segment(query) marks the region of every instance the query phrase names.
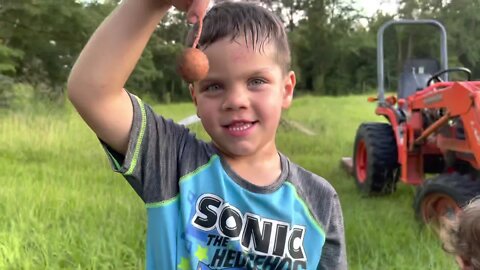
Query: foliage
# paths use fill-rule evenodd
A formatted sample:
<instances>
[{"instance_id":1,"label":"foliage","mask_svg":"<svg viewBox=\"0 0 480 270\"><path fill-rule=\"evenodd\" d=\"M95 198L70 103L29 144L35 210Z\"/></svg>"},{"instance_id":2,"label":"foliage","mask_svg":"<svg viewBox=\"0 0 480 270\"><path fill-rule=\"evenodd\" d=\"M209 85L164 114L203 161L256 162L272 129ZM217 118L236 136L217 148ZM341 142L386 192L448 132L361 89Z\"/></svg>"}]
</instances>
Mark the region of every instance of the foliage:
<instances>
[{"instance_id":1,"label":"foliage","mask_svg":"<svg viewBox=\"0 0 480 270\"><path fill-rule=\"evenodd\" d=\"M452 66L464 66L472 69L475 78L480 77L480 44L475 39L480 33L476 26L480 24L479 0L470 1L464 0L399 0L398 15L387 15L379 12L368 18L354 8L354 0L262 0L263 5L277 13L284 22L291 44L293 61L292 66L298 77L298 92L328 95L341 95L368 91L376 87L376 32L383 23L394 18L432 18L444 23L449 33L449 61ZM21 82L31 84L39 96L54 100L62 100L68 74L75 60L90 36L101 22L118 4L117 0L95 1L64 0L60 6L56 0L38 1L34 0L0 1L0 73L14 79L15 83ZM175 72L176 58L183 48L184 38L189 28L182 13L170 12L157 28L126 87L134 93L150 96L154 100L165 101L186 100L189 96L187 86ZM438 57L439 46L437 33L429 27L396 27L385 32L385 61L386 85L391 90L395 90L399 73L406 58L416 57Z\"/></svg>"},{"instance_id":2,"label":"foliage","mask_svg":"<svg viewBox=\"0 0 480 270\"><path fill-rule=\"evenodd\" d=\"M9 75L14 75L16 71L15 62L15 61L23 56L23 52L22 51L10 48L7 46L0 43L0 74Z\"/></svg>"},{"instance_id":3,"label":"foliage","mask_svg":"<svg viewBox=\"0 0 480 270\"><path fill-rule=\"evenodd\" d=\"M35 94L33 87L31 85L22 83L15 83L13 79L9 77L0 74L0 108L7 108L15 110L22 110L29 106L32 102Z\"/></svg>"},{"instance_id":4,"label":"foliage","mask_svg":"<svg viewBox=\"0 0 480 270\"><path fill-rule=\"evenodd\" d=\"M11 97L13 94L13 90L14 82L12 78L6 76L0 75L0 108L3 107L8 107Z\"/></svg>"}]
</instances>

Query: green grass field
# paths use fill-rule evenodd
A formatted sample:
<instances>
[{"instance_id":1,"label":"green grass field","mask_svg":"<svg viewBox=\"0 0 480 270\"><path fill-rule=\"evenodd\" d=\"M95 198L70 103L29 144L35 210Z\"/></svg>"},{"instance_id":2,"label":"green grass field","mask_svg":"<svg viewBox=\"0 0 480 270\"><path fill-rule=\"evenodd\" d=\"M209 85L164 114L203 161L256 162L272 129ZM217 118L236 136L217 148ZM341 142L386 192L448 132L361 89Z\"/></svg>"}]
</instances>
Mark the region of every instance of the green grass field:
<instances>
[{"instance_id":1,"label":"green grass field","mask_svg":"<svg viewBox=\"0 0 480 270\"><path fill-rule=\"evenodd\" d=\"M145 253L145 209L141 201L120 175L111 172L103 151L95 136L71 108L67 112L43 113L1 113L0 121L0 269L143 269ZM396 193L383 197L365 197L358 192L352 177L343 171L339 161L341 157L351 155L354 136L357 126L363 121L382 121L373 112L376 105L367 103L365 95L338 98L322 97L302 97L295 100L292 108L285 114L285 118L299 122L315 132L316 136L310 136L288 127L283 127L279 130L278 143L280 150L297 163L329 180L338 191L342 204L346 229L349 269L456 269L453 258L442 251L440 243L433 234L415 221L412 206L414 188L400 183ZM178 120L195 112L191 104L156 106L157 112ZM204 131L197 125L191 128L205 138Z\"/></svg>"}]
</instances>

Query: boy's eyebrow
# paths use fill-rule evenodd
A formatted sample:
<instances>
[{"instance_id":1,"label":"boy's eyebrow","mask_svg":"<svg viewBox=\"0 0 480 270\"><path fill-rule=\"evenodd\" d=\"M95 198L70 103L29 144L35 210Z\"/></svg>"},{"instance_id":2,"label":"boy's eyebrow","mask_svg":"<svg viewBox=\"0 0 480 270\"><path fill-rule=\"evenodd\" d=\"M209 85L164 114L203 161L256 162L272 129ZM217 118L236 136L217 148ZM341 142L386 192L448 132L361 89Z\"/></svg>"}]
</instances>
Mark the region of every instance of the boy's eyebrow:
<instances>
[{"instance_id":1,"label":"boy's eyebrow","mask_svg":"<svg viewBox=\"0 0 480 270\"><path fill-rule=\"evenodd\" d=\"M271 75L273 72L273 68L271 67L266 67L264 68L263 68L251 71L248 71L243 74L242 73L242 77L249 77L263 75Z\"/></svg>"},{"instance_id":2,"label":"boy's eyebrow","mask_svg":"<svg viewBox=\"0 0 480 270\"><path fill-rule=\"evenodd\" d=\"M273 68L271 67L267 67L263 68L256 70L253 72L250 73L254 74L258 74L267 72L268 73L272 73L273 71L272 72Z\"/></svg>"},{"instance_id":3,"label":"boy's eyebrow","mask_svg":"<svg viewBox=\"0 0 480 270\"><path fill-rule=\"evenodd\" d=\"M198 85L203 85L213 83L217 83L221 80L219 78L211 77L206 76L208 77L206 78L205 79L198 82L200 84Z\"/></svg>"},{"instance_id":4,"label":"boy's eyebrow","mask_svg":"<svg viewBox=\"0 0 480 270\"><path fill-rule=\"evenodd\" d=\"M267 73L271 73L273 72L273 68L271 67L266 67L262 68L254 70L248 70L242 73L242 77L248 77L254 75L264 74ZM214 74L213 75L209 75L201 82L206 82L217 81L221 80L219 77Z\"/></svg>"}]
</instances>

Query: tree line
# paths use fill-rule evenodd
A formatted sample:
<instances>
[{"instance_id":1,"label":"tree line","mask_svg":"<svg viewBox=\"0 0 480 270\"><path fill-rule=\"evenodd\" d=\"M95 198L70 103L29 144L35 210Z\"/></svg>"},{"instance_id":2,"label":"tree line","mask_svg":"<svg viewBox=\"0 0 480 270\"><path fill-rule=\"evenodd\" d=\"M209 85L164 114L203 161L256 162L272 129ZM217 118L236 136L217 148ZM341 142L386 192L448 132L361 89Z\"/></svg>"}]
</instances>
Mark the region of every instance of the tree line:
<instances>
[{"instance_id":1,"label":"tree line","mask_svg":"<svg viewBox=\"0 0 480 270\"><path fill-rule=\"evenodd\" d=\"M292 50L293 68L297 75L297 94L343 95L370 92L376 87L376 53L377 29L388 20L401 18L414 19L436 19L445 25L448 33L449 65L466 67L472 70L474 79L480 76L480 44L477 40L480 34L480 0L399 0L397 14L385 14L380 11L371 16L365 16L362 11L355 8L355 0L266 0L261 3L276 13L284 20ZM64 101L66 81L72 65L90 36L101 22L118 4L118 0L91 1L69 0L2 0L0 4L0 107L12 107L30 100ZM157 28L127 84L128 90L154 101L165 102L187 100L189 96L187 86L175 72L176 58L183 48L184 39L189 27L182 13L170 12ZM439 58L439 33L430 26L402 27L391 28L386 32L384 41L385 53L386 84L389 90L395 91L399 73L405 60L409 58Z\"/></svg>"}]
</instances>

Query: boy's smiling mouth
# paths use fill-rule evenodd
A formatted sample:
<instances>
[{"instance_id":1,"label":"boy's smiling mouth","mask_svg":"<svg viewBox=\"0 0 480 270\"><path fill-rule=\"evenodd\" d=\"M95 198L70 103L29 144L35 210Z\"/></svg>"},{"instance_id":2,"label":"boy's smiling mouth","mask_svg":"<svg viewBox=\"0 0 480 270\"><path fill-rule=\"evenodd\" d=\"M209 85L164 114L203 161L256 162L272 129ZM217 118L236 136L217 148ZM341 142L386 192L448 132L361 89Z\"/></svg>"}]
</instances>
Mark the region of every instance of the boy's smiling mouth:
<instances>
[{"instance_id":1,"label":"boy's smiling mouth","mask_svg":"<svg viewBox=\"0 0 480 270\"><path fill-rule=\"evenodd\" d=\"M234 136L242 136L247 135L248 131L256 124L259 122L257 121L237 120L233 121L226 125L222 125L223 128L227 129L230 134Z\"/></svg>"}]
</instances>

